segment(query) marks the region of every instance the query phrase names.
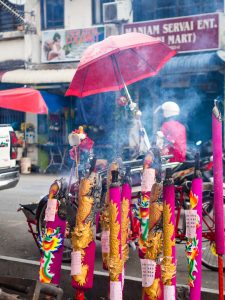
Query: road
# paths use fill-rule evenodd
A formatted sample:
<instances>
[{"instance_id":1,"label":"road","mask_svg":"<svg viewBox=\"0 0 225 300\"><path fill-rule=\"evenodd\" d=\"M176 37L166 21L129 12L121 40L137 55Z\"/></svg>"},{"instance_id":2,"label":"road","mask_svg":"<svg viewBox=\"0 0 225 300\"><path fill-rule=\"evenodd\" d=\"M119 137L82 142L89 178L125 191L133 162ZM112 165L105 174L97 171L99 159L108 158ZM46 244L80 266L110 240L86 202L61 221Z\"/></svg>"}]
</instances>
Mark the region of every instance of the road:
<instances>
[{"instance_id":1,"label":"road","mask_svg":"<svg viewBox=\"0 0 225 300\"><path fill-rule=\"evenodd\" d=\"M22 212L16 212L20 204L26 204L39 201L43 195L48 194L48 189L53 180L57 178L57 175L47 175L32 174L28 175L22 175L19 184L13 189L0 191L0 201L1 206L0 215L1 240L0 255L9 256L26 259L39 260L39 252L31 234L27 231L28 229L25 217ZM177 282L181 284L187 284L187 266L184 249L184 245L177 245ZM130 258L126 267L126 275L140 277L141 273L140 265L137 253L130 250ZM206 288L218 289L217 280L217 273L209 270L203 267L203 275L202 286ZM95 270L102 270L100 244L98 241L97 244Z\"/></svg>"}]
</instances>

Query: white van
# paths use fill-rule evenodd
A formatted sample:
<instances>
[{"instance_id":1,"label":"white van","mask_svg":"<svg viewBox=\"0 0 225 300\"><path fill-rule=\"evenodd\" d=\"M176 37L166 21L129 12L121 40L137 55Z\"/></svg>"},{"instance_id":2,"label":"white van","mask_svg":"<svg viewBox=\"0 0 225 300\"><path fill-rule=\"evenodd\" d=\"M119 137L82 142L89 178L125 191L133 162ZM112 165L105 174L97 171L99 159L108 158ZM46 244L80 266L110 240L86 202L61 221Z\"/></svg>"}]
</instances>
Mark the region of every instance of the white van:
<instances>
[{"instance_id":1,"label":"white van","mask_svg":"<svg viewBox=\"0 0 225 300\"><path fill-rule=\"evenodd\" d=\"M16 186L19 180L19 168L16 164L17 150L17 138L15 133L12 127L9 125L0 124L0 190L11 188L12 188Z\"/></svg>"}]
</instances>

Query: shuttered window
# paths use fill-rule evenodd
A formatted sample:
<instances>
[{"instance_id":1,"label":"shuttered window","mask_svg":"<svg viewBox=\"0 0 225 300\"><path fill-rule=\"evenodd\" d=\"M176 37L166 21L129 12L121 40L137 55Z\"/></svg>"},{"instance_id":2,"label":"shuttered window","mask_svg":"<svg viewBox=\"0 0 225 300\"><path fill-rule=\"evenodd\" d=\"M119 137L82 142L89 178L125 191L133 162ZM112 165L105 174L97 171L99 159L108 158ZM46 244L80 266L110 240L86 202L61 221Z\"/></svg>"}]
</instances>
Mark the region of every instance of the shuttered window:
<instances>
[{"instance_id":1,"label":"shuttered window","mask_svg":"<svg viewBox=\"0 0 225 300\"><path fill-rule=\"evenodd\" d=\"M152 20L164 18L168 18L175 17L193 15L200 14L211 13L219 11L223 11L223 0L212 0L208 1L204 0L150 0L152 1L146 0L133 0L133 10L134 22Z\"/></svg>"},{"instance_id":2,"label":"shuttered window","mask_svg":"<svg viewBox=\"0 0 225 300\"><path fill-rule=\"evenodd\" d=\"M9 2L10 1L5 0L3 1L8 7L9 5L11 11L7 10L1 3L0 6L0 32L3 32L14 31L18 30L18 26L22 24L21 20L14 15L13 12L14 11L18 13L23 17L24 17L24 6L22 5L14 5Z\"/></svg>"}]
</instances>

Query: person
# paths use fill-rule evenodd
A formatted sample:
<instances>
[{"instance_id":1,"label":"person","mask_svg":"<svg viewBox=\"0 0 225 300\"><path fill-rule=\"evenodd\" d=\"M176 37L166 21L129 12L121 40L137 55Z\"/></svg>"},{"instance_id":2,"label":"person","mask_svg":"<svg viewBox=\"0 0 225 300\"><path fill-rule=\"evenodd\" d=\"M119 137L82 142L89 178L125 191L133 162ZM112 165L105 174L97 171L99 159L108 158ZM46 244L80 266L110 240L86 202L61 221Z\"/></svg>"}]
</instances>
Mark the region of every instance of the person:
<instances>
[{"instance_id":1,"label":"person","mask_svg":"<svg viewBox=\"0 0 225 300\"><path fill-rule=\"evenodd\" d=\"M61 36L57 31L53 36L52 41L45 41L44 47L45 53L46 51L47 60L50 61L54 59L61 59L63 56L63 52L61 44Z\"/></svg>"},{"instance_id":2,"label":"person","mask_svg":"<svg viewBox=\"0 0 225 300\"><path fill-rule=\"evenodd\" d=\"M176 103L172 101L165 101L161 106L161 107L163 114L164 119L165 119L161 127L161 132L163 133L166 145L166 150L167 150L165 154L172 155L174 157L170 158L170 162L182 162L186 160L186 151L187 145L186 130L185 126L178 121L177 118L180 114L180 109L177 103Z\"/></svg>"}]
</instances>

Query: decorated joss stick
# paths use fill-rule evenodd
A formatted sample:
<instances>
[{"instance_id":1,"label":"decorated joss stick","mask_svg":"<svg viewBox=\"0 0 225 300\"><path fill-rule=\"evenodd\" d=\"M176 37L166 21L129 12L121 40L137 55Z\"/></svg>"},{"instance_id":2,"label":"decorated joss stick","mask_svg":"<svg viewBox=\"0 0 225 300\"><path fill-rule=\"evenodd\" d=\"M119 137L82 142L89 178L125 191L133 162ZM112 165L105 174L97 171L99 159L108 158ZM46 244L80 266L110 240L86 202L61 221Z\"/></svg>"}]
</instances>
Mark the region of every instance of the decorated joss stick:
<instances>
[{"instance_id":1,"label":"decorated joss stick","mask_svg":"<svg viewBox=\"0 0 225 300\"><path fill-rule=\"evenodd\" d=\"M139 246L139 256L142 260L144 258L146 251L146 247L145 243L147 239L148 234L149 214L149 205L151 188L155 181L155 170L152 166L153 161L154 157L152 152L149 152L145 157L144 161L143 170L143 174L141 186L141 194L140 213L139 218L140 216L141 230L139 240L138 242Z\"/></svg>"},{"instance_id":2,"label":"decorated joss stick","mask_svg":"<svg viewBox=\"0 0 225 300\"><path fill-rule=\"evenodd\" d=\"M80 183L79 192L79 200L77 213L76 218L76 224L73 232L72 233L72 245L73 251L71 254L71 265L72 285L76 290L75 300L83 300L86 298L84 296L85 290L92 288L93 284L94 265L95 255L95 245L92 227L93 223L92 216L92 211L94 202L94 198L91 196L93 185L93 177L89 176L89 178L83 178Z\"/></svg>"},{"instance_id":3,"label":"decorated joss stick","mask_svg":"<svg viewBox=\"0 0 225 300\"><path fill-rule=\"evenodd\" d=\"M109 221L109 190L112 179L112 174L110 173L114 170L118 170L118 164L115 162L113 162L108 170L106 188L107 189L105 197L105 201L104 206L100 214L100 222L102 230L101 240L102 252L102 256L103 268L104 270L108 270L109 252L110 252L109 245L110 224Z\"/></svg>"},{"instance_id":4,"label":"decorated joss stick","mask_svg":"<svg viewBox=\"0 0 225 300\"><path fill-rule=\"evenodd\" d=\"M122 275L123 263L122 259L121 230L121 194L120 187L118 179L118 170L113 170L112 173L112 182L110 186L109 193L109 207L110 229L110 251L109 262L108 267L109 265L110 287L110 300L122 300Z\"/></svg>"},{"instance_id":5,"label":"decorated joss stick","mask_svg":"<svg viewBox=\"0 0 225 300\"><path fill-rule=\"evenodd\" d=\"M189 282L190 290L190 300L196 300L201 299L201 285L202 269L201 265L202 253L202 180L199 163L199 154L197 154L195 158L195 171L194 178L192 182L191 190L190 195L190 209L185 211L186 223L186 234L187 238L186 249L186 254L188 261Z\"/></svg>"},{"instance_id":6,"label":"decorated joss stick","mask_svg":"<svg viewBox=\"0 0 225 300\"><path fill-rule=\"evenodd\" d=\"M166 177L164 182L163 191L163 201L164 199L163 206L163 260L161 264L162 274L162 279L164 287L164 300L175 300L176 288L176 260L175 237L175 230L174 232L175 224L175 193L171 169L167 168L166 171Z\"/></svg>"},{"instance_id":7,"label":"decorated joss stick","mask_svg":"<svg viewBox=\"0 0 225 300\"><path fill-rule=\"evenodd\" d=\"M129 257L128 237L129 233L130 221L130 217L131 197L132 192L131 189L131 180L130 169L128 168L127 167L125 176L123 180L121 195L121 222L122 230L121 234L122 248L122 259L123 263L122 282L122 291L124 286L125 264Z\"/></svg>"},{"instance_id":8,"label":"decorated joss stick","mask_svg":"<svg viewBox=\"0 0 225 300\"><path fill-rule=\"evenodd\" d=\"M215 101L214 106L212 113L212 134L213 156L213 163L214 185L214 203L215 225L215 231L216 251L218 255L219 281L219 299L223 299L224 286L223 285L223 256L225 253L224 227L223 200L223 173L222 150L222 119L221 114L217 106L217 101Z\"/></svg>"},{"instance_id":9,"label":"decorated joss stick","mask_svg":"<svg viewBox=\"0 0 225 300\"><path fill-rule=\"evenodd\" d=\"M160 225L162 217L163 206L162 203L162 196L163 186L161 180L161 174L160 169L161 161L159 151L154 152L155 156L154 163L157 158L159 164L157 172L156 181L153 185L151 190L149 212L149 227L148 236L146 241L146 245L145 264L148 268L145 272L149 271L148 277L147 275L144 282L143 280L142 282L143 287L142 291L142 300L159 300L163 299L163 291L161 279L161 273L160 264L158 263L160 254L162 253L162 228Z\"/></svg>"},{"instance_id":10,"label":"decorated joss stick","mask_svg":"<svg viewBox=\"0 0 225 300\"><path fill-rule=\"evenodd\" d=\"M63 249L64 238L66 227L66 209L64 199L58 198L59 190L64 188L62 180L56 180L51 186L49 191L49 195L46 209L45 214L46 225L41 237L40 238L40 245L43 252L40 262L40 267L39 278L41 282L46 283L50 283L54 284L59 285L60 281L61 263L62 263Z\"/></svg>"}]
</instances>

